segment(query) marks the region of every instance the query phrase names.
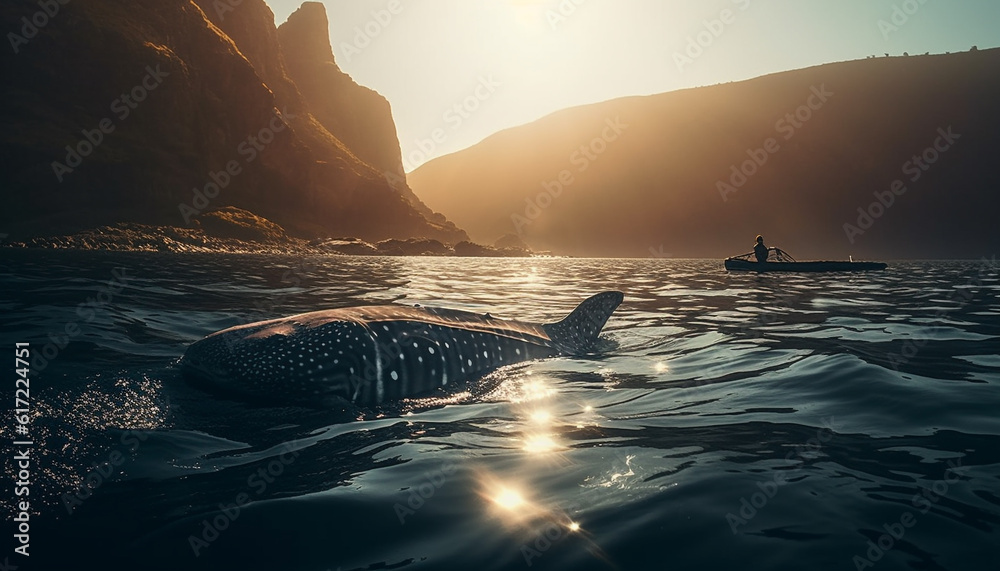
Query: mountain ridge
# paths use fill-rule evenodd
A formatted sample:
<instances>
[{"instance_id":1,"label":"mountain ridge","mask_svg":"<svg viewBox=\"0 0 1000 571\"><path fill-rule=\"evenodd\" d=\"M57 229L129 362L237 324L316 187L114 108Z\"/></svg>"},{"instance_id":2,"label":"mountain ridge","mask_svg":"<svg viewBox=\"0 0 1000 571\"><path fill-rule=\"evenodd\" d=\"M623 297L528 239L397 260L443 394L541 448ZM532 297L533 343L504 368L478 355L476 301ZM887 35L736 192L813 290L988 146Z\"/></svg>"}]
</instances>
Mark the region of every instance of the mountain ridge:
<instances>
[{"instance_id":1,"label":"mountain ridge","mask_svg":"<svg viewBox=\"0 0 1000 571\"><path fill-rule=\"evenodd\" d=\"M531 247L578 255L647 256L660 250L687 257L715 257L743 252L756 233L775 236L782 247L804 257L888 256L892 257L986 255L1000 246L987 232L982 210L996 205L974 189L998 184L986 158L999 117L990 98L1000 94L1000 86L989 72L998 66L998 49L956 54L868 59L818 65L742 81L651 95L632 96L560 110L534 122L495 133L469 149L434 159L410 174L410 184L424 201L470 231L477 242L519 230ZM856 207L869 207L876 192L902 176L898 171L905 158L933 143L937 128L947 128L949 123L970 133L919 182L930 185L935 205L901 195L890 211L851 243L843 228L845 223L857 223ZM971 201L973 224L952 224L940 235L958 239L950 247L941 247L942 237L922 240L918 221L933 220L944 184L953 181ZM745 153L776 137L786 144L725 203L716 186L734 166L748 159ZM632 125L619 142L595 145L600 152L583 173L569 163L570 154L599 134L602 120L617 116ZM775 130L775 121L806 104L813 88L825 85L835 94L786 142ZM569 192L546 198L540 194L566 169L574 177ZM755 193L780 206L770 210L755 206L745 197ZM630 222L622 223L605 214L617 211ZM916 102L899 96L916 87ZM653 130L685 134L679 140ZM747 216L723 210L735 205ZM648 231L666 226L677 231ZM797 198L791 189L807 189ZM835 190L842 200L829 200ZM923 214L914 215L915 202ZM521 228L511 220L521 217Z\"/></svg>"},{"instance_id":2,"label":"mountain ridge","mask_svg":"<svg viewBox=\"0 0 1000 571\"><path fill-rule=\"evenodd\" d=\"M429 219L430 210L388 178L384 170L359 158L360 153L331 134L314 115L311 106L288 75L273 14L263 0L247 0L223 10L210 0L105 0L97 3L68 3L19 50L0 55L15 81L4 83L5 103L0 118L8 127L0 136L0 190L20 207L0 213L0 227L14 239L73 232L120 222L183 226L205 211L233 205L276 222L301 237L354 236L369 240L428 237L454 243L467 239L467 234L440 216ZM18 29L24 5L0 5L0 22L8 29ZM398 148L398 139L382 132L371 145ZM161 83L147 80L147 69L158 70ZM108 114L109 105L128 111L120 115ZM72 160L69 172L52 164ZM340 114L350 117L355 109L341 107ZM391 115L377 120L391 125Z\"/></svg>"}]
</instances>

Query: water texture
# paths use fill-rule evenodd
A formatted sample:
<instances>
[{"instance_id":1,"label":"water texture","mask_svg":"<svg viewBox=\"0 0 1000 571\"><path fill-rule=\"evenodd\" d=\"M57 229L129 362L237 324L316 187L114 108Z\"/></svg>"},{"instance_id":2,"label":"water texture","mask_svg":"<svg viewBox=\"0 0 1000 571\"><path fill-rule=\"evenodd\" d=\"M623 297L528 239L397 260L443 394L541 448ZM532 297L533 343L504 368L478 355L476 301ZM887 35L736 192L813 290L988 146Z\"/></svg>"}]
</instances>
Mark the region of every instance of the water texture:
<instances>
[{"instance_id":1,"label":"water texture","mask_svg":"<svg viewBox=\"0 0 1000 571\"><path fill-rule=\"evenodd\" d=\"M30 341L34 357L31 385L32 417L31 559L11 558L25 569L269 569L321 571L343 569L998 569L1000 538L1000 280L995 262L899 262L885 272L865 274L751 275L725 273L719 261L635 260L288 257L15 251L0 252L4 346ZM501 370L464 391L367 409L316 410L231 400L185 383L176 364L188 344L221 328L267 318L352 305L389 303L435 305L539 322L557 321L588 295L612 288L627 294L592 355L532 362ZM14 440L12 415L7 413L0 438ZM9 492L2 501L8 523L15 504ZM5 474L14 474L13 454L4 454Z\"/></svg>"}]
</instances>

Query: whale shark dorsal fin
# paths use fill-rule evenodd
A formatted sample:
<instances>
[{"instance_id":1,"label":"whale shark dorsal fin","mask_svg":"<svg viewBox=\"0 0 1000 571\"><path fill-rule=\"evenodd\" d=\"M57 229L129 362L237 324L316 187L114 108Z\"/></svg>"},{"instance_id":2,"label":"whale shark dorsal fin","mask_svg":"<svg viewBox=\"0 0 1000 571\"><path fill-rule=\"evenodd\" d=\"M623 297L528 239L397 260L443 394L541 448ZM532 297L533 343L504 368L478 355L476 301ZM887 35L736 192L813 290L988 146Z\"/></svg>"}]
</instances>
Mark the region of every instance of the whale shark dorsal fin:
<instances>
[{"instance_id":1,"label":"whale shark dorsal fin","mask_svg":"<svg viewBox=\"0 0 1000 571\"><path fill-rule=\"evenodd\" d=\"M564 319L556 323L542 325L544 329L551 339L561 351L569 353L584 351L590 348L597 339L609 317L622 302L624 298L624 293L616 291L609 291L592 296L584 301Z\"/></svg>"}]
</instances>

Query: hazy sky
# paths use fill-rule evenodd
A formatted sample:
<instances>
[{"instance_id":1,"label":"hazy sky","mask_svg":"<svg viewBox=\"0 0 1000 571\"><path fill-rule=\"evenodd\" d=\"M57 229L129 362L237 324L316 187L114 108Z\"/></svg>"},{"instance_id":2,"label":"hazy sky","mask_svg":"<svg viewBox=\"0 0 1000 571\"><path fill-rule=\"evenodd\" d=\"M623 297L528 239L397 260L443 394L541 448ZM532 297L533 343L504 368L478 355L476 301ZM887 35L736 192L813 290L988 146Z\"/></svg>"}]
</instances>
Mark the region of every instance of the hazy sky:
<instances>
[{"instance_id":1,"label":"hazy sky","mask_svg":"<svg viewBox=\"0 0 1000 571\"><path fill-rule=\"evenodd\" d=\"M356 80L386 96L392 107L408 172L428 159L465 148L502 129L526 123L563 108L630 95L650 94L743 79L835 61L858 59L871 55L957 51L1000 46L1000 0L326 0L335 55L340 67ZM298 0L267 0L280 24L301 4Z\"/></svg>"}]
</instances>

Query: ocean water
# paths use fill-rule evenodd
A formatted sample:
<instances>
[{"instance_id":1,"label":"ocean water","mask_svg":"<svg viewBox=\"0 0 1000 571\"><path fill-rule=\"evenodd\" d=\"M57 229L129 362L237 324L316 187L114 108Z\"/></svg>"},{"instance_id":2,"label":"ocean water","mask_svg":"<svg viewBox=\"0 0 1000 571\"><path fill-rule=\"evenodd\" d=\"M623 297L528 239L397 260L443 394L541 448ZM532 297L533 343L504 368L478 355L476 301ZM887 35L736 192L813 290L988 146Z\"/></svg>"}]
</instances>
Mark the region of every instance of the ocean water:
<instances>
[{"instance_id":1,"label":"ocean water","mask_svg":"<svg viewBox=\"0 0 1000 571\"><path fill-rule=\"evenodd\" d=\"M30 342L30 558L16 554L14 485L4 485L5 556L21 569L250 570L447 569L856 569L996 570L1000 561L1000 284L996 262L898 262L880 274L750 275L725 273L719 261L639 260L289 257L21 251L0 251L4 346ZM321 309L376 303L437 305L538 322L557 321L588 295L610 288L627 294L592 355L536 361L503 369L461 392L396 403L377 409L325 410L249 404L203 392L183 381L176 364L188 344L218 329L250 321ZM13 480L21 447L5 445L5 479ZM23 440L8 410L0 430L3 441ZM12 358L4 401L13 407L16 375Z\"/></svg>"}]
</instances>

